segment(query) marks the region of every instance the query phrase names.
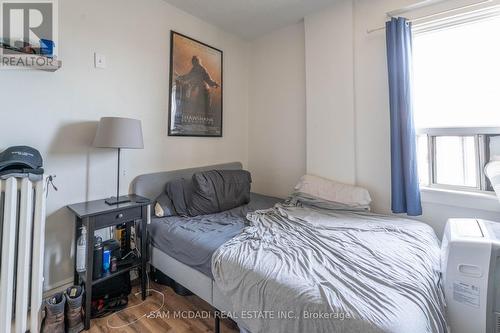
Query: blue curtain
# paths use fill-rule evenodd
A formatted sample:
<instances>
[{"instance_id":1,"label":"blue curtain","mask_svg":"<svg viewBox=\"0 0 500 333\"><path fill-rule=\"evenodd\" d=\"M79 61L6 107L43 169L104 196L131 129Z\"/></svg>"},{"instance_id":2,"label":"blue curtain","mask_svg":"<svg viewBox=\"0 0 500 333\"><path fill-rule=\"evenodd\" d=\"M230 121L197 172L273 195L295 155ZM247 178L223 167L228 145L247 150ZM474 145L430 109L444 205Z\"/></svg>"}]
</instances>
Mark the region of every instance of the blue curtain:
<instances>
[{"instance_id":1,"label":"blue curtain","mask_svg":"<svg viewBox=\"0 0 500 333\"><path fill-rule=\"evenodd\" d=\"M404 18L392 18L386 25L386 31L390 95L391 147L392 212L397 213L406 213L411 216L417 216L422 214L416 155L416 140L413 116L412 85L412 42L411 23Z\"/></svg>"}]
</instances>

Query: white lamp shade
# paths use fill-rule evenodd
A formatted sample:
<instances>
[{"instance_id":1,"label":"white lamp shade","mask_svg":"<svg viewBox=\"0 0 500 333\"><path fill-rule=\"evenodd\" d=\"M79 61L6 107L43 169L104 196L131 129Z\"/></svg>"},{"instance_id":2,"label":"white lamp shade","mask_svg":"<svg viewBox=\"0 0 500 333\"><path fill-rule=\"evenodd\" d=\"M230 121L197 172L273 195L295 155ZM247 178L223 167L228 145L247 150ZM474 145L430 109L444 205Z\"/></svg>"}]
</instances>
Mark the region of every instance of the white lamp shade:
<instances>
[{"instance_id":1,"label":"white lamp shade","mask_svg":"<svg viewBox=\"0 0 500 333\"><path fill-rule=\"evenodd\" d=\"M94 141L92 146L99 148L116 148L139 149L144 149L141 120L117 117L104 117L100 119Z\"/></svg>"}]
</instances>

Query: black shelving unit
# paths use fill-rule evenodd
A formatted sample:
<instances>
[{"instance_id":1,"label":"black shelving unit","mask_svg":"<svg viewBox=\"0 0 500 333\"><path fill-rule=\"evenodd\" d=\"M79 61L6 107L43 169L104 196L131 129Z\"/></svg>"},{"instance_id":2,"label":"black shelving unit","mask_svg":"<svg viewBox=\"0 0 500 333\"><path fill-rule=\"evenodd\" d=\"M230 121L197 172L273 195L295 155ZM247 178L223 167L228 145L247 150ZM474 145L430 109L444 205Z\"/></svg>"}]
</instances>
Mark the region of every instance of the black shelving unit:
<instances>
[{"instance_id":1,"label":"black shelving unit","mask_svg":"<svg viewBox=\"0 0 500 333\"><path fill-rule=\"evenodd\" d=\"M99 200L80 203L67 206L73 212L76 218L75 231L75 255L76 253L77 240L80 237L82 225L86 228L87 234L86 245L87 243L86 256L86 271L81 273L76 271L76 254L75 257L75 263L74 284L84 284L86 293L85 302L85 316L84 320L85 330L90 328L92 292L92 287L133 269L138 269L141 280L141 285L142 299L146 299L146 291L147 239L148 207L151 203L149 199L134 195L129 195L130 202L116 205L107 205L104 200ZM109 272L97 279L93 278L94 233L97 230L119 225L126 225L127 233L126 245L130 246L130 234L133 227L140 228L136 232L140 239L140 256L135 257L131 262L125 265L118 264L118 268L116 272ZM124 252L128 253L131 248L127 248Z\"/></svg>"}]
</instances>

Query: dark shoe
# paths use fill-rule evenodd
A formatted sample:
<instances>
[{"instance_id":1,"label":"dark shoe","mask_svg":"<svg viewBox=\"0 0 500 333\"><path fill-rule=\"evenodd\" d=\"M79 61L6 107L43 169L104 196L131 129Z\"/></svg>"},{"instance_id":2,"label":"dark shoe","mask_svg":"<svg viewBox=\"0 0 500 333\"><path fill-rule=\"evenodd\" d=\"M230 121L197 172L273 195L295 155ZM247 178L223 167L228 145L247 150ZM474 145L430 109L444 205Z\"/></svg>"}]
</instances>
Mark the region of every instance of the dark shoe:
<instances>
[{"instance_id":1,"label":"dark shoe","mask_svg":"<svg viewBox=\"0 0 500 333\"><path fill-rule=\"evenodd\" d=\"M64 311L66 299L62 293L58 293L45 301L45 316L44 321L42 325L42 333L65 333Z\"/></svg>"},{"instance_id":2,"label":"dark shoe","mask_svg":"<svg viewBox=\"0 0 500 333\"><path fill-rule=\"evenodd\" d=\"M83 297L84 292L82 286L72 286L66 290L66 325L67 333L78 333L83 331L84 327L82 315L83 315L82 307Z\"/></svg>"}]
</instances>

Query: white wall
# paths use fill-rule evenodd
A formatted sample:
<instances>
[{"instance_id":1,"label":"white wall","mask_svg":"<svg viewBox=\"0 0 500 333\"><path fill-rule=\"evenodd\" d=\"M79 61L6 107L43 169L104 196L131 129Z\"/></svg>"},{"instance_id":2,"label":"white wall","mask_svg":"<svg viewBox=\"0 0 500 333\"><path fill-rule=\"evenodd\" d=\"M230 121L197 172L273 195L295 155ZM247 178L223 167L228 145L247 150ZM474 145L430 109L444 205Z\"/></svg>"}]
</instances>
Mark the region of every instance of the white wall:
<instances>
[{"instance_id":1,"label":"white wall","mask_svg":"<svg viewBox=\"0 0 500 333\"><path fill-rule=\"evenodd\" d=\"M136 175L149 172L240 160L248 165L248 70L247 43L172 7L161 0L136 1L132 0L60 0L60 58L63 62L63 68L55 73L25 71L2 71L0 75L0 150L12 145L28 144L39 149L45 158L47 174L55 174L59 192L51 192L48 201L48 216L46 233L45 288L51 288L73 277L73 218L66 208L67 204L106 197L114 193L115 185L116 155L115 151L90 148L98 118L106 115L138 118L143 121L145 150L127 150L122 153L124 173L122 184L128 184ZM169 34L171 29L189 35L224 51L224 138L176 138L167 136L169 55ZM106 54L108 69L98 70L93 68L93 51ZM122 192L128 191L124 185Z\"/></svg>"},{"instance_id":2,"label":"white wall","mask_svg":"<svg viewBox=\"0 0 500 333\"><path fill-rule=\"evenodd\" d=\"M354 183L356 174L355 147L353 66L353 3L349 0L339 0L327 10L305 17L305 35L307 110L307 170L309 174L314 174L348 183Z\"/></svg>"},{"instance_id":3,"label":"white wall","mask_svg":"<svg viewBox=\"0 0 500 333\"><path fill-rule=\"evenodd\" d=\"M356 183L367 188L372 195L374 211L382 213L390 213L391 200L390 179L390 146L388 86L385 35L384 30L367 35L367 30L384 26L387 12L405 7L419 1L399 0L344 0L335 4L328 10L305 18L307 97L307 160L309 172L349 183ZM426 191L423 195L424 215L420 218L430 224L440 237L448 217L475 217L500 220L500 206L494 197L444 193L430 193ZM454 1L438 4L442 8L457 6ZM433 9L420 9L418 15L425 15Z\"/></svg>"},{"instance_id":4,"label":"white wall","mask_svg":"<svg viewBox=\"0 0 500 333\"><path fill-rule=\"evenodd\" d=\"M304 25L302 21L252 42L250 46L251 51L249 125L249 168L252 173L253 179L252 190L261 193L281 197L285 197L289 194L300 177L305 174L306 154L305 133L306 127L305 120L305 70L304 47Z\"/></svg>"}]
</instances>

